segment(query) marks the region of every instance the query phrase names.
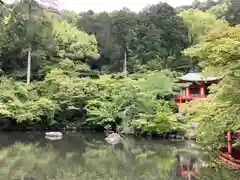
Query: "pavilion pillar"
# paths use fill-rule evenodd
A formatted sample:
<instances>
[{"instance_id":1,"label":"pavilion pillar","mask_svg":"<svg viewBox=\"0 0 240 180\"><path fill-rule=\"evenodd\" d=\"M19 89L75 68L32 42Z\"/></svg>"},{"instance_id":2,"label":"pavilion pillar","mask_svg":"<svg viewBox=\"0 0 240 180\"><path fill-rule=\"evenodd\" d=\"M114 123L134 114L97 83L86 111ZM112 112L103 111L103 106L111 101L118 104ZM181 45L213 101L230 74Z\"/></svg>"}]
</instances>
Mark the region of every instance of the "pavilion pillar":
<instances>
[{"instance_id":1,"label":"pavilion pillar","mask_svg":"<svg viewBox=\"0 0 240 180\"><path fill-rule=\"evenodd\" d=\"M185 96L188 97L190 96L190 92L189 87L186 87L185 90Z\"/></svg>"},{"instance_id":2,"label":"pavilion pillar","mask_svg":"<svg viewBox=\"0 0 240 180\"><path fill-rule=\"evenodd\" d=\"M203 98L205 97L205 94L204 85L203 83L200 87L200 97Z\"/></svg>"},{"instance_id":3,"label":"pavilion pillar","mask_svg":"<svg viewBox=\"0 0 240 180\"><path fill-rule=\"evenodd\" d=\"M179 104L182 104L182 97L180 95L179 100Z\"/></svg>"}]
</instances>

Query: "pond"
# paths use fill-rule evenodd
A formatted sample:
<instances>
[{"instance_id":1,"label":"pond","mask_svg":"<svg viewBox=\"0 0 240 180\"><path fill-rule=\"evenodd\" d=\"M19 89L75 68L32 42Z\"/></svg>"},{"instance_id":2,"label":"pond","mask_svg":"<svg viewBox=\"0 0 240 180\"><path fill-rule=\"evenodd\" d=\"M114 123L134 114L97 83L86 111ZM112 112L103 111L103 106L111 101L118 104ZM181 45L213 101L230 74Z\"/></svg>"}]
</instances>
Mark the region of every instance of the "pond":
<instances>
[{"instance_id":1,"label":"pond","mask_svg":"<svg viewBox=\"0 0 240 180\"><path fill-rule=\"evenodd\" d=\"M132 137L125 138L121 145L114 147L107 144L104 140L104 135L93 133L71 133L65 134L61 140L49 140L44 138L44 133L18 133L0 133L0 174L1 180L98 180L184 180L186 179L191 180L195 179L206 180L238 180L240 176L239 172L215 163L215 155L206 151L201 147L192 141L180 141L140 139L136 139ZM206 164L211 164L215 166L214 168L206 167Z\"/></svg>"}]
</instances>

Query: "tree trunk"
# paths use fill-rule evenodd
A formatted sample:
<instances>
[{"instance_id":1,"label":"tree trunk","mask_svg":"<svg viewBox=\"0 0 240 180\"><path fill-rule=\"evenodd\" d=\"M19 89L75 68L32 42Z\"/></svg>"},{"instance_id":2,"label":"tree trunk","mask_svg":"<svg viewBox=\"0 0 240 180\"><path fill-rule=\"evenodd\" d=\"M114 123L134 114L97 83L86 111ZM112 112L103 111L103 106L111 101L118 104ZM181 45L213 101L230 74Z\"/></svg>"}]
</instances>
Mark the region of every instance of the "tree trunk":
<instances>
[{"instance_id":1,"label":"tree trunk","mask_svg":"<svg viewBox=\"0 0 240 180\"><path fill-rule=\"evenodd\" d=\"M127 76L127 53L125 48L124 54L124 58L123 71L124 76Z\"/></svg>"},{"instance_id":2,"label":"tree trunk","mask_svg":"<svg viewBox=\"0 0 240 180\"><path fill-rule=\"evenodd\" d=\"M30 84L31 74L31 44L29 44L28 50L28 54L27 69L27 84Z\"/></svg>"},{"instance_id":3,"label":"tree trunk","mask_svg":"<svg viewBox=\"0 0 240 180\"><path fill-rule=\"evenodd\" d=\"M31 84L30 83L31 77L31 53L32 49L31 44L31 40L30 40L28 49L28 53L27 66L27 85ZM28 8L28 18L27 29L27 33L29 33L29 27L31 23L30 24L31 20L31 7L32 9L31 4L32 0L29 0L28 3L29 7Z\"/></svg>"}]
</instances>

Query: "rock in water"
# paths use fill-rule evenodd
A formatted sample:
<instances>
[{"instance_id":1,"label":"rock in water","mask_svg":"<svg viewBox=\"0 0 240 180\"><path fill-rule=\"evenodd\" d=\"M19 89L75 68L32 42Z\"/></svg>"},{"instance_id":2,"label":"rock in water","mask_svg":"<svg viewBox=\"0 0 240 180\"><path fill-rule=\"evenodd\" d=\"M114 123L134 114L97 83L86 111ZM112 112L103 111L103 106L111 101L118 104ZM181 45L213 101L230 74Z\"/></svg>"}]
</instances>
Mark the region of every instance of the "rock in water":
<instances>
[{"instance_id":1,"label":"rock in water","mask_svg":"<svg viewBox=\"0 0 240 180\"><path fill-rule=\"evenodd\" d=\"M61 137L64 135L60 132L46 132L45 135L47 137Z\"/></svg>"},{"instance_id":2,"label":"rock in water","mask_svg":"<svg viewBox=\"0 0 240 180\"><path fill-rule=\"evenodd\" d=\"M109 144L114 145L115 145L121 142L121 138L122 139L120 135L116 133L112 133L106 138L105 139Z\"/></svg>"}]
</instances>

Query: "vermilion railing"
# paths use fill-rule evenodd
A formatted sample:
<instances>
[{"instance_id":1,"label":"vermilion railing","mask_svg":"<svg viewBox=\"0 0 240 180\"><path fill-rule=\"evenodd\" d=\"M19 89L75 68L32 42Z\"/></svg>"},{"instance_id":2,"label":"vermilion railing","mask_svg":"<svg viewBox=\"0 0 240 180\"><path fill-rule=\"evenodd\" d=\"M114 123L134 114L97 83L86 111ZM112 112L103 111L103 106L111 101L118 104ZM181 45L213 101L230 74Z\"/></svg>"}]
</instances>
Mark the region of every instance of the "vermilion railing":
<instances>
[{"instance_id":1,"label":"vermilion railing","mask_svg":"<svg viewBox=\"0 0 240 180\"><path fill-rule=\"evenodd\" d=\"M175 99L178 103L182 103L182 101L188 101L193 100L202 99L206 98L206 96L194 95L195 96L189 95L191 96L187 96L181 95L183 96L179 95L181 96L176 96Z\"/></svg>"}]
</instances>

